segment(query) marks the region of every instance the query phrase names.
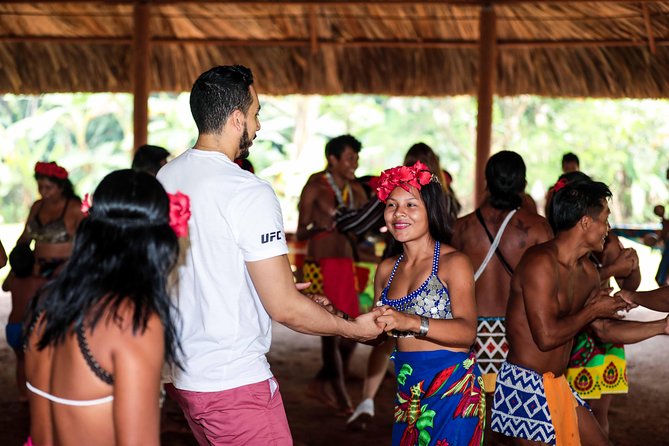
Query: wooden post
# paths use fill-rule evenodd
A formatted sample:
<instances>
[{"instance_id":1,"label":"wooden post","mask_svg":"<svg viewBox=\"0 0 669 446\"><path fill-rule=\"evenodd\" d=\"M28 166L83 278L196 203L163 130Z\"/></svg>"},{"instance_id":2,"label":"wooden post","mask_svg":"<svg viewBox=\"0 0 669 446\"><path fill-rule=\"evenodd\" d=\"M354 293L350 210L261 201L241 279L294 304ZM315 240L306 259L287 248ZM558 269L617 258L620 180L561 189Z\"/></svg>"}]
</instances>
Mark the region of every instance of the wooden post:
<instances>
[{"instance_id":1,"label":"wooden post","mask_svg":"<svg viewBox=\"0 0 669 446\"><path fill-rule=\"evenodd\" d=\"M133 83L134 105L133 117L134 139L134 144L133 151L137 149L140 145L147 143L148 121L148 102L150 90L150 61L151 55L149 22L150 24L150 6L145 2L135 3L134 12L133 57Z\"/></svg>"},{"instance_id":2,"label":"wooden post","mask_svg":"<svg viewBox=\"0 0 669 446\"><path fill-rule=\"evenodd\" d=\"M496 80L496 18L494 10L489 3L482 7L479 26L480 30L479 62L478 71L478 103L477 126L476 155L475 182L475 206L479 205L485 194L485 165L490 155L491 147L493 100L495 90Z\"/></svg>"}]
</instances>

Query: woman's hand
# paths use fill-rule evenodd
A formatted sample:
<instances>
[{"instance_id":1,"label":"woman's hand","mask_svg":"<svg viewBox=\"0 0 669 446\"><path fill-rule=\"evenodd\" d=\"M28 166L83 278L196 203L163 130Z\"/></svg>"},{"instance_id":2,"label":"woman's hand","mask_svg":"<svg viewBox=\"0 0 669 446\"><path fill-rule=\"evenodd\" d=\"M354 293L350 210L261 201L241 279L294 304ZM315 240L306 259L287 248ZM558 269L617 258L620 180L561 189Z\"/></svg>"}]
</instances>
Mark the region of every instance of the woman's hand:
<instances>
[{"instance_id":1,"label":"woman's hand","mask_svg":"<svg viewBox=\"0 0 669 446\"><path fill-rule=\"evenodd\" d=\"M318 304L331 314L341 317L343 313L339 314L340 313L326 296L318 294L306 294L309 298Z\"/></svg>"},{"instance_id":2,"label":"woman's hand","mask_svg":"<svg viewBox=\"0 0 669 446\"><path fill-rule=\"evenodd\" d=\"M390 307L387 307L382 316L378 317L377 322L385 324L385 331L390 334L393 330L401 332L409 331L414 333L418 333L420 329L420 316L410 315L398 311Z\"/></svg>"}]
</instances>

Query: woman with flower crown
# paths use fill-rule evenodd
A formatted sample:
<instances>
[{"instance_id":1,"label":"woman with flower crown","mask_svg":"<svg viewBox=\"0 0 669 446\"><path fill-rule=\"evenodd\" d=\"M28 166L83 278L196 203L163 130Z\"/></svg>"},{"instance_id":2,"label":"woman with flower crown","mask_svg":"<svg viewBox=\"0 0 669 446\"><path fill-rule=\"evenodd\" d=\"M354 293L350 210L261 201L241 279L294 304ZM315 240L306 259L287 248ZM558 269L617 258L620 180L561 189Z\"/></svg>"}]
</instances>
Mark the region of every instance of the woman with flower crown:
<instances>
[{"instance_id":1,"label":"woman with flower crown","mask_svg":"<svg viewBox=\"0 0 669 446\"><path fill-rule=\"evenodd\" d=\"M189 198L182 194L168 195L158 181L149 174L122 169L107 175L95 191L87 216L79 226L70 259L56 279L45 286L31 304L27 319L25 354L31 421L29 445L104 445L127 444L159 445L159 403L161 371L164 361L175 362L178 346L175 310L167 292L168 277L177 262L179 247L176 236L187 234L189 213Z\"/></svg>"},{"instance_id":2,"label":"woman with flower crown","mask_svg":"<svg viewBox=\"0 0 669 446\"><path fill-rule=\"evenodd\" d=\"M77 227L83 217L81 210L81 200L75 193L68 174L67 170L53 162L39 162L35 164L34 175L38 185L38 191L41 196L31 207L25 228L18 240L17 244L29 243L35 241L35 252L36 268L35 273L46 279L51 279L61 270L63 265L69 257L72 247L72 241Z\"/></svg>"},{"instance_id":3,"label":"woman with flower crown","mask_svg":"<svg viewBox=\"0 0 669 446\"><path fill-rule=\"evenodd\" d=\"M482 441L485 412L481 375L471 348L476 336L477 313L474 295L473 269L467 257L448 245L451 235L451 223L448 219L446 198L436 176L422 163L416 162L412 167L400 166L381 173L377 197L386 204L384 216L387 227L394 239L390 248L394 254L379 265L375 279L376 304L389 306L376 322L386 324L386 333L397 338L397 346L393 356L398 384L394 414L393 445L480 445Z\"/></svg>"}]
</instances>

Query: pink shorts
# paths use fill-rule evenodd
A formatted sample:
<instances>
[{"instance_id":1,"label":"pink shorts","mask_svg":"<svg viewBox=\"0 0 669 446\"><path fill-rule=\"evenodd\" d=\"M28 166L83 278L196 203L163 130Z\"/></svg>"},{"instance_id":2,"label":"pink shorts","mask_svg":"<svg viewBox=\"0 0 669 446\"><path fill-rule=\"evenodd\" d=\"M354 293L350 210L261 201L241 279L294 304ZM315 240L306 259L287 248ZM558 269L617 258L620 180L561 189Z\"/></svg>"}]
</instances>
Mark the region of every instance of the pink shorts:
<instances>
[{"instance_id":1,"label":"pink shorts","mask_svg":"<svg viewBox=\"0 0 669 446\"><path fill-rule=\"evenodd\" d=\"M268 380L236 388L217 392L199 392L177 389L171 384L165 384L166 393L179 404L199 445L254 445L289 446L293 444L291 434L277 382L273 377Z\"/></svg>"}]
</instances>

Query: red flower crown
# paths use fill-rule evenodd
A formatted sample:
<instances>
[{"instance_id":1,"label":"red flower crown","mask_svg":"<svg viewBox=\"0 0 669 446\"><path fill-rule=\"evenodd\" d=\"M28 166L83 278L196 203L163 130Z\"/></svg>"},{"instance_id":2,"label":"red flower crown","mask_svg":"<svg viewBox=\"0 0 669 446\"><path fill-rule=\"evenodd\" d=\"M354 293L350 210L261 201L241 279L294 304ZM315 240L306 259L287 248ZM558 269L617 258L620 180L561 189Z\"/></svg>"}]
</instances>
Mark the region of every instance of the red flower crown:
<instances>
[{"instance_id":1,"label":"red flower crown","mask_svg":"<svg viewBox=\"0 0 669 446\"><path fill-rule=\"evenodd\" d=\"M396 187L401 187L409 192L412 186L419 190L425 185L433 181L438 182L435 176L432 174L427 166L418 160L412 167L404 166L400 166L382 171L379 181L379 185L377 188L377 196L379 200L385 203L392 192Z\"/></svg>"},{"instance_id":2,"label":"red flower crown","mask_svg":"<svg viewBox=\"0 0 669 446\"><path fill-rule=\"evenodd\" d=\"M68 174L67 170L53 162L36 162L34 170L36 174L37 174L64 180L68 178Z\"/></svg>"},{"instance_id":3,"label":"red flower crown","mask_svg":"<svg viewBox=\"0 0 669 446\"><path fill-rule=\"evenodd\" d=\"M167 193L169 200L169 225L174 231L177 237L184 237L188 235L188 221L191 216L189 196L178 191L175 194ZM92 206L90 194L86 193L81 204L81 212L87 217L93 205Z\"/></svg>"}]
</instances>

